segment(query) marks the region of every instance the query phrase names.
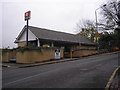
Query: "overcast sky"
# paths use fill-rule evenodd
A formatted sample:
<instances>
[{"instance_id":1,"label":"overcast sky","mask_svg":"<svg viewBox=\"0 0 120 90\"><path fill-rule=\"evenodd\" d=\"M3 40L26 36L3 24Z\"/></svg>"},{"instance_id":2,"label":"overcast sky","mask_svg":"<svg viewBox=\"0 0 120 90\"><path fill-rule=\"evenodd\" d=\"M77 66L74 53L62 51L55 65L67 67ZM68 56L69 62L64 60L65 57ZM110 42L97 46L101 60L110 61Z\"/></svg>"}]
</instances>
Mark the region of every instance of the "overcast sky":
<instances>
[{"instance_id":1,"label":"overcast sky","mask_svg":"<svg viewBox=\"0 0 120 90\"><path fill-rule=\"evenodd\" d=\"M3 14L0 14L0 20L2 20L0 23L0 27L2 31L0 31L0 35L2 34L2 41L0 36L0 41L1 41L4 48L9 46L12 48L17 46L14 43L15 40L19 33L22 29L26 23L24 20L24 13L29 10L31 11L31 19L29 20L29 24L30 26L34 26L42 28L50 29L64 32L71 33L75 34L76 23L80 22L78 21L84 19L88 19L95 20L95 10L100 7L100 5L106 2L106 0L27 0L2 0L2 2L0 2L0 12Z\"/></svg>"}]
</instances>

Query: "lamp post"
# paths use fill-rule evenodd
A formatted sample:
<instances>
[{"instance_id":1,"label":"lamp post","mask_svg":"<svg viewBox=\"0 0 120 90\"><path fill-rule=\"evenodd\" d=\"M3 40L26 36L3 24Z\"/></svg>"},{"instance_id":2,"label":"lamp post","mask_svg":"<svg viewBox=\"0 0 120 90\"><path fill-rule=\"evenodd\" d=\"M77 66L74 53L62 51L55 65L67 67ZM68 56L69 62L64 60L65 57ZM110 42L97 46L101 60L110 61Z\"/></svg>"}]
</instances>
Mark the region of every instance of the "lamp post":
<instances>
[{"instance_id":1,"label":"lamp post","mask_svg":"<svg viewBox=\"0 0 120 90\"><path fill-rule=\"evenodd\" d=\"M98 32L98 28L97 17L97 10L101 8L106 6L106 4L104 4L104 5L100 7L95 10L95 14L96 24L96 32Z\"/></svg>"},{"instance_id":2,"label":"lamp post","mask_svg":"<svg viewBox=\"0 0 120 90\"><path fill-rule=\"evenodd\" d=\"M104 5L100 7L95 10L95 16L96 26L95 30L96 28L96 36L95 34L96 38L97 48L99 51L99 47L98 44L99 44L98 41L98 37L97 39L98 35L98 24L97 17L98 19L97 14L97 10L101 8L106 6L106 4L104 4Z\"/></svg>"},{"instance_id":3,"label":"lamp post","mask_svg":"<svg viewBox=\"0 0 120 90\"><path fill-rule=\"evenodd\" d=\"M98 40L96 34L98 33L98 29L97 16L97 10L101 8L100 7L96 9L95 12L96 25L96 29L95 27L96 30L95 34L97 46L97 50L99 48L98 45Z\"/></svg>"},{"instance_id":4,"label":"lamp post","mask_svg":"<svg viewBox=\"0 0 120 90\"><path fill-rule=\"evenodd\" d=\"M96 33L97 31L98 26L97 23L97 10L101 8L97 8L95 11L95 15L96 23Z\"/></svg>"}]
</instances>

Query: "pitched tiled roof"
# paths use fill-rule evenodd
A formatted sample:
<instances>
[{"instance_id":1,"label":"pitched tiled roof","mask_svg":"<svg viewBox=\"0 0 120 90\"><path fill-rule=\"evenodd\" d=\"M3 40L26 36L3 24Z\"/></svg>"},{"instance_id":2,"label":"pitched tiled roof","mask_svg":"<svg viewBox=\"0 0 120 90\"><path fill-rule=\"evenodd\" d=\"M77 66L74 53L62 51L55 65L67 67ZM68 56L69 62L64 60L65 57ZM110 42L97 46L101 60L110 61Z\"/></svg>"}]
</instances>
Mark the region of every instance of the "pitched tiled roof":
<instances>
[{"instance_id":1,"label":"pitched tiled roof","mask_svg":"<svg viewBox=\"0 0 120 90\"><path fill-rule=\"evenodd\" d=\"M29 25L29 29L37 38L42 39L44 39L58 41L63 41L75 43L91 44L95 44L89 40L88 39L84 37L79 35L71 34L63 32L55 31L41 28L30 26Z\"/></svg>"}]
</instances>

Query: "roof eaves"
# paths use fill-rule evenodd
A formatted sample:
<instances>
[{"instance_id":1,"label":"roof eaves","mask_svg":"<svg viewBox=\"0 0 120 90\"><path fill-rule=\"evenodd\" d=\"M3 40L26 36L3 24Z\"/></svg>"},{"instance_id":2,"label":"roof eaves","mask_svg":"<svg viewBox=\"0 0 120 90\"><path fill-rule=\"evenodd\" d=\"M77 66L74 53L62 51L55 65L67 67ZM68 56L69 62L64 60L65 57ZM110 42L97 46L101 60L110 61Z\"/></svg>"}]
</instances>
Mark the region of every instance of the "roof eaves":
<instances>
[{"instance_id":1,"label":"roof eaves","mask_svg":"<svg viewBox=\"0 0 120 90\"><path fill-rule=\"evenodd\" d=\"M18 41L21 36L25 30L26 26L26 24L18 36L14 42L14 43L18 43Z\"/></svg>"}]
</instances>

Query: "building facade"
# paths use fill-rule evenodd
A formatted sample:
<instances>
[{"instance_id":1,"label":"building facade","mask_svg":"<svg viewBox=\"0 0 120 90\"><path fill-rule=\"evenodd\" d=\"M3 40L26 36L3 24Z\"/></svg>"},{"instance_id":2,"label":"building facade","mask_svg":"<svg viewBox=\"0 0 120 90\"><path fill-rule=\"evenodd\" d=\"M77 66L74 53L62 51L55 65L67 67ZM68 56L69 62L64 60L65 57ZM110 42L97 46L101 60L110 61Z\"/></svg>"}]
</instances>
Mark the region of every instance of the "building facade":
<instances>
[{"instance_id":1,"label":"building facade","mask_svg":"<svg viewBox=\"0 0 120 90\"><path fill-rule=\"evenodd\" d=\"M72 34L61 32L50 30L42 28L35 27L31 26L29 26L28 29L28 45L30 46L43 47L47 46L45 47L57 47L62 48L64 53L64 57L70 57L70 53L72 52L72 54L74 57L78 57L84 55L96 53L96 47L95 43L92 42L86 38L82 36L78 35ZM18 36L15 41L15 43L18 43L18 47L22 47L26 46L26 26L24 26L24 27Z\"/></svg>"}]
</instances>

